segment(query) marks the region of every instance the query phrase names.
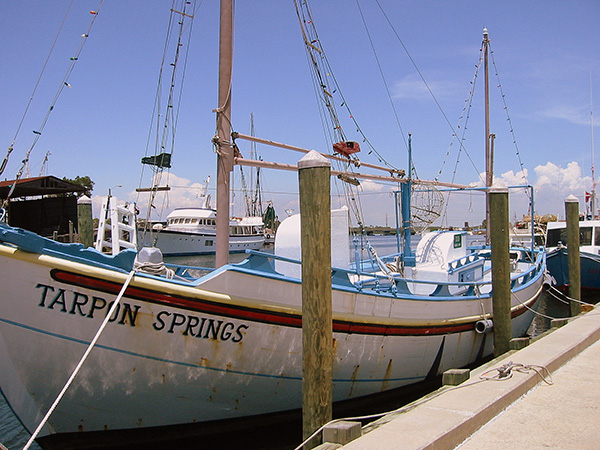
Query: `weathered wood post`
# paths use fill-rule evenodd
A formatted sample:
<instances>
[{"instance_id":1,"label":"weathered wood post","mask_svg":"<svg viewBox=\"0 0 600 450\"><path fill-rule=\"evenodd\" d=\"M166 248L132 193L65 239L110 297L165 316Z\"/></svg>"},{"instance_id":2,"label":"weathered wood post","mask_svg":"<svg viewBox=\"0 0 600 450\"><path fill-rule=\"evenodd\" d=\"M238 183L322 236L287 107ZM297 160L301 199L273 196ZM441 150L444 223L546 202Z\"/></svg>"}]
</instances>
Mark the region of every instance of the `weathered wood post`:
<instances>
[{"instance_id":1,"label":"weathered wood post","mask_svg":"<svg viewBox=\"0 0 600 450\"><path fill-rule=\"evenodd\" d=\"M509 235L508 192L508 188L497 187L489 189L490 219L489 225L491 230L492 274L493 314L494 355L498 356L510 350L510 341L512 332L511 325L511 295L510 272Z\"/></svg>"},{"instance_id":2,"label":"weathered wood post","mask_svg":"<svg viewBox=\"0 0 600 450\"><path fill-rule=\"evenodd\" d=\"M298 162L301 225L302 269L302 312L303 376L303 435L305 440L320 427L332 419L332 383L333 361L331 272L331 218L330 195L330 163L319 153L311 151ZM316 438L314 443L309 443L308 449L319 444Z\"/></svg>"},{"instance_id":3,"label":"weathered wood post","mask_svg":"<svg viewBox=\"0 0 600 450\"><path fill-rule=\"evenodd\" d=\"M580 252L579 215L579 203L577 199L574 195L569 195L565 200L565 205L567 228L567 246L568 262L569 288L569 298L577 300L581 300L581 285ZM579 302L574 301L570 301L570 310L571 316L577 316L581 311L581 306Z\"/></svg>"},{"instance_id":4,"label":"weathered wood post","mask_svg":"<svg viewBox=\"0 0 600 450\"><path fill-rule=\"evenodd\" d=\"M86 247L92 247L94 243L93 240L93 230L92 207L92 202L90 198L84 195L77 200L78 222L77 228L79 241L81 243Z\"/></svg>"}]
</instances>

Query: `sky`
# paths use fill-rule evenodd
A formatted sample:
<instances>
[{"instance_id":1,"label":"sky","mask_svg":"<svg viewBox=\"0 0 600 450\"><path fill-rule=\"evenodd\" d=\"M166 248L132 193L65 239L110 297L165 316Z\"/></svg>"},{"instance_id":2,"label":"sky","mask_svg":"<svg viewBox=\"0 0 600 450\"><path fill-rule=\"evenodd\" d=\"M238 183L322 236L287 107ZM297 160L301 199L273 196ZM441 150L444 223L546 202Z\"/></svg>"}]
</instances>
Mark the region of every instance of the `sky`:
<instances>
[{"instance_id":1,"label":"sky","mask_svg":"<svg viewBox=\"0 0 600 450\"><path fill-rule=\"evenodd\" d=\"M484 164L483 70L478 68L483 28L489 31L491 49L490 76L490 131L496 135L494 172L498 185L532 184L537 213L564 216L564 199L573 193L585 210L584 194L592 189L592 129L598 137L599 111L592 127L593 97L600 106L600 4L597 0L551 1L482 1L314 0L309 2L314 24L334 77L352 115L335 100L346 138L361 143L360 161L408 168L407 134L411 132L413 161L418 178L480 185ZM14 179L31 148L28 173L71 178L88 175L94 182L94 215L98 216L102 199L109 191L121 201L135 201L144 214L148 200L134 190L151 185L149 170L142 171L141 159L147 153L160 68L171 5L168 0L65 0L1 1L0 8L1 69L0 74L0 159L14 140L14 149L1 179ZM251 133L251 115L256 137L329 153L293 0L236 1L231 124L234 130L246 135ZM163 220L172 208L197 204L198 187L210 176L209 190L216 205L216 158L211 141L215 133L218 79L218 1L206 0L196 2L191 39L185 42L186 68L168 184L173 188L166 197L155 200L151 218ZM289 211L299 212L297 173L263 170L262 201L272 201L280 219ZM360 200L367 225L394 225L393 186L362 182ZM480 193L455 195L441 211L444 225L480 224L484 215ZM295 164L303 155L261 145L255 149L263 160ZM511 190L510 220L528 213L526 197ZM236 167L234 179L234 214L242 214L242 184ZM250 143L237 141L242 156L250 157ZM377 151L370 153L353 121ZM245 168L246 183L252 177Z\"/></svg>"}]
</instances>

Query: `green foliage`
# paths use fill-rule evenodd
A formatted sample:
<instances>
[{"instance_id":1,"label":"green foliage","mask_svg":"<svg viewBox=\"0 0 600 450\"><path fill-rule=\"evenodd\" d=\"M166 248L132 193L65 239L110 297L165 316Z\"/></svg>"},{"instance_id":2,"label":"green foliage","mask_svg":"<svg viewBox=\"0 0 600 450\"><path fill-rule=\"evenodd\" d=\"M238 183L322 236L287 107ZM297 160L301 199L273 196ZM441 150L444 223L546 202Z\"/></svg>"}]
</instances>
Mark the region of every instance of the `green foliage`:
<instances>
[{"instance_id":1,"label":"green foliage","mask_svg":"<svg viewBox=\"0 0 600 450\"><path fill-rule=\"evenodd\" d=\"M81 177L77 175L74 179L70 179L65 177L63 177L63 181L72 182L70 183L76 184L85 188L86 188L85 196L91 197L91 193L93 189L95 183L91 180L89 176L85 176Z\"/></svg>"}]
</instances>

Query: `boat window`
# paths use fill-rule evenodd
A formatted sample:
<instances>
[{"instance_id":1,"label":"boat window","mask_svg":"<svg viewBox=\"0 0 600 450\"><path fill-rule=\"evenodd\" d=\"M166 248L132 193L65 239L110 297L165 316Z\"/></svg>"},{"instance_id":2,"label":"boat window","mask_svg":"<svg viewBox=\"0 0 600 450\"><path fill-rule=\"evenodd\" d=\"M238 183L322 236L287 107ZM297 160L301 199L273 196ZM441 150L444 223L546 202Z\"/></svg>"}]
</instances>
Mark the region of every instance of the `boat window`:
<instances>
[{"instance_id":1,"label":"boat window","mask_svg":"<svg viewBox=\"0 0 600 450\"><path fill-rule=\"evenodd\" d=\"M592 245L600 246L600 227L595 227L595 228L594 244Z\"/></svg>"},{"instance_id":2,"label":"boat window","mask_svg":"<svg viewBox=\"0 0 600 450\"><path fill-rule=\"evenodd\" d=\"M186 218L184 222L187 224L189 224L191 220L190 218Z\"/></svg>"},{"instance_id":3,"label":"boat window","mask_svg":"<svg viewBox=\"0 0 600 450\"><path fill-rule=\"evenodd\" d=\"M194 218L190 221L193 223L197 223L198 221L198 219L196 218Z\"/></svg>"},{"instance_id":4,"label":"boat window","mask_svg":"<svg viewBox=\"0 0 600 450\"><path fill-rule=\"evenodd\" d=\"M580 245L592 245L592 227L581 227L580 230Z\"/></svg>"},{"instance_id":5,"label":"boat window","mask_svg":"<svg viewBox=\"0 0 600 450\"><path fill-rule=\"evenodd\" d=\"M567 235L566 228L560 228L556 229L549 229L547 233L547 244L546 242L547 247L557 247L560 241L563 245L567 245Z\"/></svg>"},{"instance_id":6,"label":"boat window","mask_svg":"<svg viewBox=\"0 0 600 450\"><path fill-rule=\"evenodd\" d=\"M461 234L457 234L455 235L454 236L454 248L461 248L462 246L462 236Z\"/></svg>"}]
</instances>

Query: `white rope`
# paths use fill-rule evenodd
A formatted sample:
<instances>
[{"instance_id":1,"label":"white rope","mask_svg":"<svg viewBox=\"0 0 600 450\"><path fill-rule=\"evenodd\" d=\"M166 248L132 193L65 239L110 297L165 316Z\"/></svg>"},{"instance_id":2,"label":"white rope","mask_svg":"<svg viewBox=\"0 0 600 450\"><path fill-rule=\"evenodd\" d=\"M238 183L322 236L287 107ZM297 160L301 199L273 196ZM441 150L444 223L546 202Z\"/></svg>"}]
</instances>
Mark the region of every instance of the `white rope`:
<instances>
[{"instance_id":1,"label":"white rope","mask_svg":"<svg viewBox=\"0 0 600 450\"><path fill-rule=\"evenodd\" d=\"M175 271L165 266L164 262L157 263L145 262L141 263L136 260L134 263L135 270L147 273L152 275L163 276L169 279L174 279Z\"/></svg>"},{"instance_id":2,"label":"white rope","mask_svg":"<svg viewBox=\"0 0 600 450\"><path fill-rule=\"evenodd\" d=\"M101 334L116 310L119 303L133 277L135 270L132 270L129 274L110 310L106 316L99 329L73 372L60 393L37 428L34 432L31 437L23 448L23 450L27 450L34 441L41 430L44 426L71 384L98 340Z\"/></svg>"}]
</instances>

